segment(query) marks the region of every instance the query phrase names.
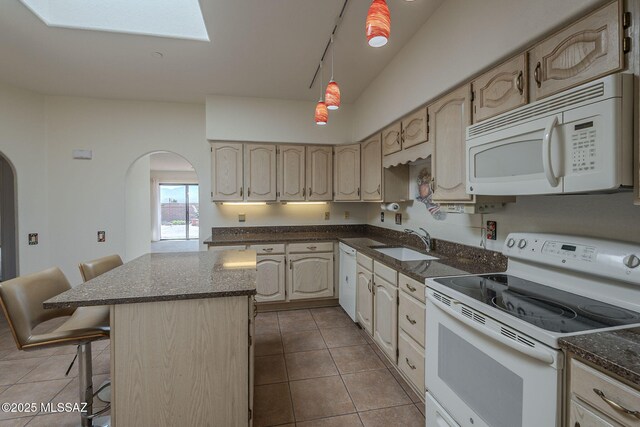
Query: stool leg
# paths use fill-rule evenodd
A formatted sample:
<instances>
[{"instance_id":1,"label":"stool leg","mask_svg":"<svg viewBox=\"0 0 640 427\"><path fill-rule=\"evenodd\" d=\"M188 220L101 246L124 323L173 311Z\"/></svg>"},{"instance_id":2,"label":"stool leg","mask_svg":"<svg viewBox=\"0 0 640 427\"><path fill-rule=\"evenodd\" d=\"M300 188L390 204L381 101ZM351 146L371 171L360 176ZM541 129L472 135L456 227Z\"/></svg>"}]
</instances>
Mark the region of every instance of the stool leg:
<instances>
[{"instance_id":1,"label":"stool leg","mask_svg":"<svg viewBox=\"0 0 640 427\"><path fill-rule=\"evenodd\" d=\"M92 420L88 416L92 414L93 396L92 373L91 342L83 343L78 346L79 376L79 382L80 402L86 402L86 412L81 412L81 427L92 427Z\"/></svg>"}]
</instances>

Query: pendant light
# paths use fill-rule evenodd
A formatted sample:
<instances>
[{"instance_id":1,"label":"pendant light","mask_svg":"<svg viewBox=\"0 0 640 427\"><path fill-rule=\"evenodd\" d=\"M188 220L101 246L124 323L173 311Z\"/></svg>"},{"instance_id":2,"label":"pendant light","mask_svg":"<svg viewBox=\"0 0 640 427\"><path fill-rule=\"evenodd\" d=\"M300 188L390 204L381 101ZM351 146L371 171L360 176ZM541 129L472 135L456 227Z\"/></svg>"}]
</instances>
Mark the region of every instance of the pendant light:
<instances>
[{"instance_id":1,"label":"pendant light","mask_svg":"<svg viewBox=\"0 0 640 427\"><path fill-rule=\"evenodd\" d=\"M332 34L331 39L331 78L329 83L326 89L325 96L325 101L326 105L329 110L335 110L339 109L340 105L340 90L338 84L334 80L333 76L334 64L334 40Z\"/></svg>"},{"instance_id":2,"label":"pendant light","mask_svg":"<svg viewBox=\"0 0 640 427\"><path fill-rule=\"evenodd\" d=\"M315 121L317 125L326 125L328 121L328 110L326 105L323 99L323 95L322 91L323 87L322 77L322 61L320 64L320 75L321 79L320 88L320 98L316 106L315 111Z\"/></svg>"},{"instance_id":3,"label":"pendant light","mask_svg":"<svg viewBox=\"0 0 640 427\"><path fill-rule=\"evenodd\" d=\"M385 0L373 0L369 9L366 20L366 34L369 45L373 47L381 47L387 44L390 33L390 13Z\"/></svg>"}]
</instances>

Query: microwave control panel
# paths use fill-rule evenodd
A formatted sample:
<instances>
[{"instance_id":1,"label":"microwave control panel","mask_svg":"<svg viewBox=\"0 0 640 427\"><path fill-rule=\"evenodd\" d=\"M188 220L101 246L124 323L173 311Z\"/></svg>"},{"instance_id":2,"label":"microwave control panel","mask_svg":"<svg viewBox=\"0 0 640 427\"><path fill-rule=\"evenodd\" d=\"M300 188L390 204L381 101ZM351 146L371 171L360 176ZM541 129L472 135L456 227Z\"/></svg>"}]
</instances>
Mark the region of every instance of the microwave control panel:
<instances>
[{"instance_id":1,"label":"microwave control panel","mask_svg":"<svg viewBox=\"0 0 640 427\"><path fill-rule=\"evenodd\" d=\"M596 129L593 121L583 122L584 123L575 124L571 136L572 168L572 173L584 173L595 169L596 165Z\"/></svg>"}]
</instances>

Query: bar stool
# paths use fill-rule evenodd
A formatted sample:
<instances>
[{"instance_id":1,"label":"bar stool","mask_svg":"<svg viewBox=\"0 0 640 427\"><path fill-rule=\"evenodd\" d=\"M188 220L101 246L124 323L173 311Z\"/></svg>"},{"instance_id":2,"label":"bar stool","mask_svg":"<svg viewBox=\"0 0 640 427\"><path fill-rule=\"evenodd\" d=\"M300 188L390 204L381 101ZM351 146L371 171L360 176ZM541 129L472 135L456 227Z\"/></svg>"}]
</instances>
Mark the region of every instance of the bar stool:
<instances>
[{"instance_id":1,"label":"bar stool","mask_svg":"<svg viewBox=\"0 0 640 427\"><path fill-rule=\"evenodd\" d=\"M18 349L26 351L66 345L78 345L77 354L79 365L80 402L86 402L86 412L81 412L81 427L110 426L110 417L96 417L110 409L109 405L95 414L93 412L93 398L91 342L109 338L109 311L103 307L90 307L51 309L43 309L43 302L72 288L70 284L60 269L55 267L41 272L19 277L0 283L0 303ZM68 320L56 329L48 333L34 335L32 331L39 324L48 320L66 316L71 316Z\"/></svg>"},{"instance_id":2,"label":"bar stool","mask_svg":"<svg viewBox=\"0 0 640 427\"><path fill-rule=\"evenodd\" d=\"M108 256L85 262L79 265L80 272L85 282L119 266L123 265L123 262L120 256L115 255Z\"/></svg>"}]
</instances>

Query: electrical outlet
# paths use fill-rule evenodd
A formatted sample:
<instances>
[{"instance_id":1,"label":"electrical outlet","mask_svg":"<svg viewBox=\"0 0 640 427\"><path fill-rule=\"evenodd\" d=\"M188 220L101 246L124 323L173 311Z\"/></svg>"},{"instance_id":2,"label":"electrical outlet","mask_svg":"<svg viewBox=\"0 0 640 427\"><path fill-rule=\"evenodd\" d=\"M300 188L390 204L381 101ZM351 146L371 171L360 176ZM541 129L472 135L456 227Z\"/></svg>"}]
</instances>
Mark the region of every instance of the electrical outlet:
<instances>
[{"instance_id":1,"label":"electrical outlet","mask_svg":"<svg viewBox=\"0 0 640 427\"><path fill-rule=\"evenodd\" d=\"M384 222L385 218L385 212L380 212L380 222Z\"/></svg>"},{"instance_id":2,"label":"electrical outlet","mask_svg":"<svg viewBox=\"0 0 640 427\"><path fill-rule=\"evenodd\" d=\"M29 233L28 236L28 244L31 245L38 245L38 233Z\"/></svg>"},{"instance_id":3,"label":"electrical outlet","mask_svg":"<svg viewBox=\"0 0 640 427\"><path fill-rule=\"evenodd\" d=\"M350 217L350 212L348 211L344 211L344 219L349 219Z\"/></svg>"},{"instance_id":4,"label":"electrical outlet","mask_svg":"<svg viewBox=\"0 0 640 427\"><path fill-rule=\"evenodd\" d=\"M489 240L496 240L497 238L497 222L495 221L487 221L486 234L486 238Z\"/></svg>"},{"instance_id":5,"label":"electrical outlet","mask_svg":"<svg viewBox=\"0 0 640 427\"><path fill-rule=\"evenodd\" d=\"M325 220L329 220L330 218L330 212L328 211L327 210L324 214L324 218Z\"/></svg>"},{"instance_id":6,"label":"electrical outlet","mask_svg":"<svg viewBox=\"0 0 640 427\"><path fill-rule=\"evenodd\" d=\"M401 225L402 223L402 214L400 213L396 213L395 216L395 224L397 225Z\"/></svg>"},{"instance_id":7,"label":"electrical outlet","mask_svg":"<svg viewBox=\"0 0 640 427\"><path fill-rule=\"evenodd\" d=\"M244 213L239 213L238 216L238 221L241 222L246 222L246 214Z\"/></svg>"},{"instance_id":8,"label":"electrical outlet","mask_svg":"<svg viewBox=\"0 0 640 427\"><path fill-rule=\"evenodd\" d=\"M97 240L100 244L101 243L106 241L106 232L104 231L98 231L97 234Z\"/></svg>"}]
</instances>

